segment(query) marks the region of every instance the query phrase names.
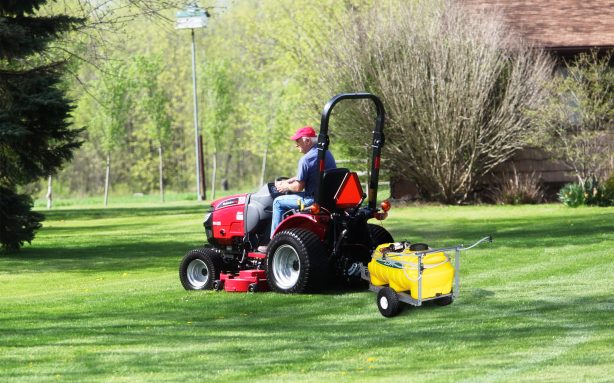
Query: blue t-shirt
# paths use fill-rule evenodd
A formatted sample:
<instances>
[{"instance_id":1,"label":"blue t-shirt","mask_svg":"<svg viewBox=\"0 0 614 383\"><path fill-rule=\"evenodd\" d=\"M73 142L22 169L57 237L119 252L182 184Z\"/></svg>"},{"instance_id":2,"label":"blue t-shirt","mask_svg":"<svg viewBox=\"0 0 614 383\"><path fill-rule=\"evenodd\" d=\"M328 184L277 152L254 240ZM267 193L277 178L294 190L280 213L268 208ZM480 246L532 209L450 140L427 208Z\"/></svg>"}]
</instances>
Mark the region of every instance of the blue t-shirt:
<instances>
[{"instance_id":1,"label":"blue t-shirt","mask_svg":"<svg viewBox=\"0 0 614 383\"><path fill-rule=\"evenodd\" d=\"M298 163L298 168L296 177L297 181L305 181L305 191L304 189L305 196L313 196L316 192L316 186L318 181L319 173L318 154L317 145L314 145L310 150L302 156ZM333 156L331 152L327 150L325 156L325 170L336 168L336 164Z\"/></svg>"}]
</instances>

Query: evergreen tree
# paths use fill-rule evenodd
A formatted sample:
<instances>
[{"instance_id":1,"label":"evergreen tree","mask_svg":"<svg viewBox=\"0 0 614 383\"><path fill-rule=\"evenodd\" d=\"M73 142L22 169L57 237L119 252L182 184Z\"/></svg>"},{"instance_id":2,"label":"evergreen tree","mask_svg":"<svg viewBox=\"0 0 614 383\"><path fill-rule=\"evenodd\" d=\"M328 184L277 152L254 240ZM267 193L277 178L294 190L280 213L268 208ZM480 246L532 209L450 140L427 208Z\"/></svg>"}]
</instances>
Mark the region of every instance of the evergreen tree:
<instances>
[{"instance_id":1,"label":"evergreen tree","mask_svg":"<svg viewBox=\"0 0 614 383\"><path fill-rule=\"evenodd\" d=\"M81 144L78 138L79 130L70 130L68 119L72 107L60 86L64 60L50 60L46 51L50 43L56 41L60 35L76 26L82 20L62 15L42 17L35 14L48 0L8 0L0 2L0 243L3 250L18 250L25 241L30 242L43 219L42 215L31 211L32 199L27 195L19 194L17 187L52 174L60 168L63 163L71 158L73 150Z\"/></svg>"}]
</instances>

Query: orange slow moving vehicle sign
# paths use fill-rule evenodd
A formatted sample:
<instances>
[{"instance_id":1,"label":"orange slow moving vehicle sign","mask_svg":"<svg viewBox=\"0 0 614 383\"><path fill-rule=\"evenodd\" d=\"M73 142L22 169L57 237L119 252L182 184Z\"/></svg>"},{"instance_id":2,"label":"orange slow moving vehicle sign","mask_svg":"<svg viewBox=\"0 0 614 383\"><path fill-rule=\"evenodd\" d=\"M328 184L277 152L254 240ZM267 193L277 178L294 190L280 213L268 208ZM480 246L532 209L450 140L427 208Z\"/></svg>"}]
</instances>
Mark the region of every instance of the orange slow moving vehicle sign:
<instances>
[{"instance_id":1,"label":"orange slow moving vehicle sign","mask_svg":"<svg viewBox=\"0 0 614 383\"><path fill-rule=\"evenodd\" d=\"M364 193L356 172L348 172L345 176L338 191L336 193L334 198L337 208L345 209L357 206L363 199Z\"/></svg>"}]
</instances>

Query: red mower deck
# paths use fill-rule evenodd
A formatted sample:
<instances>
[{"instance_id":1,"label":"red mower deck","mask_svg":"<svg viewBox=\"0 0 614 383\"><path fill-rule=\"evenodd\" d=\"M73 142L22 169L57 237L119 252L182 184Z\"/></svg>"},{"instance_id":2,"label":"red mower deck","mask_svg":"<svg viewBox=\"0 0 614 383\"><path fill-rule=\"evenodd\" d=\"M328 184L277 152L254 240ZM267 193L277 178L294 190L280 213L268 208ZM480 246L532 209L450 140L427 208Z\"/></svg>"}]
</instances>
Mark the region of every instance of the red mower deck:
<instances>
[{"instance_id":1,"label":"red mower deck","mask_svg":"<svg viewBox=\"0 0 614 383\"><path fill-rule=\"evenodd\" d=\"M215 289L219 290L223 289L228 292L246 292L269 291L266 274L265 270L241 270L238 274L224 273L220 273L220 280L215 282Z\"/></svg>"}]
</instances>

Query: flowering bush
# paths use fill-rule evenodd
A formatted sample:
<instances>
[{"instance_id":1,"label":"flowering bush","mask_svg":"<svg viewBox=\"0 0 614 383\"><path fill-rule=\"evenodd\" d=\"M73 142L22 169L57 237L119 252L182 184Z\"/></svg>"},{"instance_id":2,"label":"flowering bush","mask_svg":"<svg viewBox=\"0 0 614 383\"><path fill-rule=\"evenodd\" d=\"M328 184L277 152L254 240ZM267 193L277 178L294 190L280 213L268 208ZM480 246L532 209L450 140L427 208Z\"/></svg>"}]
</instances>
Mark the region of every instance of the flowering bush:
<instances>
[{"instance_id":1,"label":"flowering bush","mask_svg":"<svg viewBox=\"0 0 614 383\"><path fill-rule=\"evenodd\" d=\"M577 207L585 203L584 194L584 189L582 185L578 183L572 183L564 186L559 192L559 200L565 205L569 207Z\"/></svg>"},{"instance_id":2,"label":"flowering bush","mask_svg":"<svg viewBox=\"0 0 614 383\"><path fill-rule=\"evenodd\" d=\"M568 207L576 207L582 205L595 206L614 206L614 176L608 179L603 185L594 177L589 178L585 181L581 183L575 183L566 185L559 191L559 200Z\"/></svg>"}]
</instances>

